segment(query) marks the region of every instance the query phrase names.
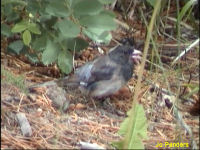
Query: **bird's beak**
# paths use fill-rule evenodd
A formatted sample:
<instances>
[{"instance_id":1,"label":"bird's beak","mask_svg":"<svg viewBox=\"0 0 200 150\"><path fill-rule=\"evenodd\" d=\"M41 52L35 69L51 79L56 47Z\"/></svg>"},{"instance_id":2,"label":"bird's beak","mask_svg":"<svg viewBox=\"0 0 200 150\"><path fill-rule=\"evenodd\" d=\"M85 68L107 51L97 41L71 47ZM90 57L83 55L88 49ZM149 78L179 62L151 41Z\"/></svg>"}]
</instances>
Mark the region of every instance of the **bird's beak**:
<instances>
[{"instance_id":1,"label":"bird's beak","mask_svg":"<svg viewBox=\"0 0 200 150\"><path fill-rule=\"evenodd\" d=\"M142 54L139 50L134 49L133 53L132 54L132 58L134 63L138 64L142 62L141 61L142 56L141 58Z\"/></svg>"}]
</instances>

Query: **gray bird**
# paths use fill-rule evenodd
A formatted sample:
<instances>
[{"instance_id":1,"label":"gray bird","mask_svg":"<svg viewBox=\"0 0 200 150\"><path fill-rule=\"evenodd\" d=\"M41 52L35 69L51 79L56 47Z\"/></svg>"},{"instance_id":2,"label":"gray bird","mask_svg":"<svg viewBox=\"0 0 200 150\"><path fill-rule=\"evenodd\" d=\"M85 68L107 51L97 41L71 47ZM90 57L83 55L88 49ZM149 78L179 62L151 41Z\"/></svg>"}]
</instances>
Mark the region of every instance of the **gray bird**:
<instances>
[{"instance_id":1,"label":"gray bird","mask_svg":"<svg viewBox=\"0 0 200 150\"><path fill-rule=\"evenodd\" d=\"M106 55L101 56L97 58L92 61L88 62L81 67L76 70L74 74L71 77L58 80L58 83L63 86L69 86L71 85L76 86L80 88L81 92L90 97L95 98L100 98L108 96L116 92L132 78L134 66L140 63L141 57L141 52L137 50L135 50L133 46L127 44L125 45L120 45L115 47Z\"/></svg>"}]
</instances>

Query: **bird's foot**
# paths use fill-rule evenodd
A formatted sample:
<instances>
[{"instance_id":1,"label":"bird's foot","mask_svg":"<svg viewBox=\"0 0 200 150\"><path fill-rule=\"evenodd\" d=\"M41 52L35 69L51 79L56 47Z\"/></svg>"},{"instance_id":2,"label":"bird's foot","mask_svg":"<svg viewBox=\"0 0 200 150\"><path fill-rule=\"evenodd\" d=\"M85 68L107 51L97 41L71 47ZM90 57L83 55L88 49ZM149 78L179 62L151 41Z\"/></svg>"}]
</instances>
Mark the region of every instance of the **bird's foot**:
<instances>
[{"instance_id":1,"label":"bird's foot","mask_svg":"<svg viewBox=\"0 0 200 150\"><path fill-rule=\"evenodd\" d=\"M91 99L93 104L93 105L95 109L97 108L93 98Z\"/></svg>"},{"instance_id":2,"label":"bird's foot","mask_svg":"<svg viewBox=\"0 0 200 150\"><path fill-rule=\"evenodd\" d=\"M113 106L110 101L110 97L108 97L104 99L102 104L104 109L110 110L113 111Z\"/></svg>"}]
</instances>

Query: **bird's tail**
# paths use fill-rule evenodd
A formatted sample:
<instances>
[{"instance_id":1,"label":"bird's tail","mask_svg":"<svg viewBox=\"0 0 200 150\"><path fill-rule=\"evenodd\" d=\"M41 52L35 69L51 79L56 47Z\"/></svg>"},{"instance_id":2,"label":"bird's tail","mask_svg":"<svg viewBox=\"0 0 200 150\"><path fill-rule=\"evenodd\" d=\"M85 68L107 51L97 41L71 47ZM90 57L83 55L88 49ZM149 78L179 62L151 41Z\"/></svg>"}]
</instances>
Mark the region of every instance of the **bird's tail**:
<instances>
[{"instance_id":1,"label":"bird's tail","mask_svg":"<svg viewBox=\"0 0 200 150\"><path fill-rule=\"evenodd\" d=\"M55 82L59 85L57 86L64 87L78 87L80 83L79 77L75 75L74 75L70 77L61 78L63 79L59 79Z\"/></svg>"}]
</instances>

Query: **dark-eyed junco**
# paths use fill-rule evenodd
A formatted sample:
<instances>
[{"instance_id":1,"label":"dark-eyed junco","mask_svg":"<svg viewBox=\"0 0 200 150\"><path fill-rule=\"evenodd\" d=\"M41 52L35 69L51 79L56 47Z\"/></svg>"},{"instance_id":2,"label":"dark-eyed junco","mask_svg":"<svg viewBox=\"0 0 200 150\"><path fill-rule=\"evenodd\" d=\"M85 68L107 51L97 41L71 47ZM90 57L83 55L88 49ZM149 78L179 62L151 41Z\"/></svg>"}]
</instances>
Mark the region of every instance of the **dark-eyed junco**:
<instances>
[{"instance_id":1,"label":"dark-eyed junco","mask_svg":"<svg viewBox=\"0 0 200 150\"><path fill-rule=\"evenodd\" d=\"M68 86L73 85L79 87L82 92L86 95L95 98L95 97L99 98L111 95L112 94L119 90L122 86L126 84L132 76L133 74L133 70L135 65L139 64L141 57L141 52L137 50L135 50L133 46L129 44L126 43L125 45L119 45L112 49L107 55L101 56L97 58L92 61L87 63L81 67L76 70L74 74L71 77L58 80L58 84L62 82L61 86Z\"/></svg>"}]
</instances>

